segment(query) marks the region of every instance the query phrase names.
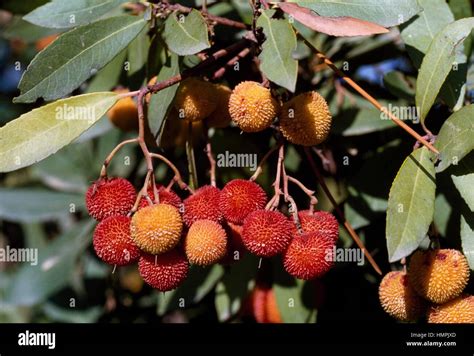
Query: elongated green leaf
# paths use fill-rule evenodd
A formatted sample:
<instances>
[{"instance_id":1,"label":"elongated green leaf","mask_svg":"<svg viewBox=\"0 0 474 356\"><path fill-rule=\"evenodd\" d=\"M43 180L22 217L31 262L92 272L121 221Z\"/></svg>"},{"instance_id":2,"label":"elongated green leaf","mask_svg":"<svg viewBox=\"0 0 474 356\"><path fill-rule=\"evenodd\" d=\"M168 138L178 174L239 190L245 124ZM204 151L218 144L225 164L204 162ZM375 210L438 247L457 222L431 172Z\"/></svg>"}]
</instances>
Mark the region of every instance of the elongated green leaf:
<instances>
[{"instance_id":1,"label":"elongated green leaf","mask_svg":"<svg viewBox=\"0 0 474 356\"><path fill-rule=\"evenodd\" d=\"M150 41L148 35L149 29L147 25L136 38L132 41L128 47L128 61L130 67L127 73L130 77L131 76L136 73L144 67L147 61L148 53L150 45Z\"/></svg>"},{"instance_id":2,"label":"elongated green leaf","mask_svg":"<svg viewBox=\"0 0 474 356\"><path fill-rule=\"evenodd\" d=\"M461 196L465 201L471 210L474 211L474 173L464 175L460 176L451 175L452 178L455 185Z\"/></svg>"},{"instance_id":3,"label":"elongated green leaf","mask_svg":"<svg viewBox=\"0 0 474 356\"><path fill-rule=\"evenodd\" d=\"M347 136L356 136L384 130L395 127L393 121L387 118L383 120L380 111L372 107L369 108L362 108L358 110L357 108L345 110L338 115L337 120L334 120L333 132Z\"/></svg>"},{"instance_id":4,"label":"elongated green leaf","mask_svg":"<svg viewBox=\"0 0 474 356\"><path fill-rule=\"evenodd\" d=\"M454 17L449 8L445 0L418 0L419 4L423 9L414 20L409 23L404 25L401 32L401 36L406 45L410 46L421 52L423 54L427 52L430 45L436 34L444 28L445 26L454 21Z\"/></svg>"},{"instance_id":5,"label":"elongated green leaf","mask_svg":"<svg viewBox=\"0 0 474 356\"><path fill-rule=\"evenodd\" d=\"M24 41L29 44L33 43L42 38L54 34L58 33L58 29L51 29L37 26L28 22L23 20L20 16L15 16L12 20L7 28L3 32L2 37L9 39L21 38Z\"/></svg>"},{"instance_id":6,"label":"elongated green leaf","mask_svg":"<svg viewBox=\"0 0 474 356\"><path fill-rule=\"evenodd\" d=\"M71 92L109 62L137 36L147 23L141 18L126 15L101 20L91 24L77 28L64 34L36 56L30 64L23 76L19 85L21 95L13 100L15 102L32 102L41 97L48 101L63 97Z\"/></svg>"},{"instance_id":7,"label":"elongated green leaf","mask_svg":"<svg viewBox=\"0 0 474 356\"><path fill-rule=\"evenodd\" d=\"M49 296L65 287L70 283L77 257L82 254L84 250L90 243L91 235L91 231L95 223L91 220L86 223L80 223L71 230L53 241L48 247L37 251L37 264L31 263L23 263L21 269L13 276L14 280L5 297L5 303L16 305L30 306L45 300Z\"/></svg>"},{"instance_id":8,"label":"elongated green leaf","mask_svg":"<svg viewBox=\"0 0 474 356\"><path fill-rule=\"evenodd\" d=\"M442 126L434 146L440 151L440 162L437 167L437 172L440 172L444 170L452 164L458 164L459 161L474 149L474 105L468 105L451 115Z\"/></svg>"},{"instance_id":9,"label":"elongated green leaf","mask_svg":"<svg viewBox=\"0 0 474 356\"><path fill-rule=\"evenodd\" d=\"M104 15L111 10L123 3L127 2L127 0L52 0L52 1L36 9L24 16L25 20L36 25L49 28L69 28L79 26L90 23Z\"/></svg>"},{"instance_id":10,"label":"elongated green leaf","mask_svg":"<svg viewBox=\"0 0 474 356\"><path fill-rule=\"evenodd\" d=\"M179 85L174 85L151 95L150 103L148 109L148 120L150 129L155 138L162 130L163 125L169 111ZM179 57L173 53L169 53L166 60L163 64L157 76L157 82L159 82L168 79L173 76L179 74Z\"/></svg>"},{"instance_id":11,"label":"elongated green leaf","mask_svg":"<svg viewBox=\"0 0 474 356\"><path fill-rule=\"evenodd\" d=\"M389 196L387 213L386 234L387 244L390 262L397 261L407 256L416 249L424 238L433 219L436 183L434 163L430 159L431 153L424 147L416 150L406 158L393 182Z\"/></svg>"},{"instance_id":12,"label":"elongated green leaf","mask_svg":"<svg viewBox=\"0 0 474 356\"><path fill-rule=\"evenodd\" d=\"M18 169L32 164L43 159L56 152L69 143L90 127L106 113L115 103L118 97L117 93L107 92L80 95L57 101L33 110L10 122L0 129L0 172L6 172Z\"/></svg>"},{"instance_id":13,"label":"elongated green leaf","mask_svg":"<svg viewBox=\"0 0 474 356\"><path fill-rule=\"evenodd\" d=\"M260 69L267 77L271 81L293 92L295 91L297 78L298 62L292 56L293 52L297 47L296 35L290 23L285 19L279 20L271 18L274 10L267 10L262 13L257 22L257 27L262 27L266 38L262 46L262 51L259 57L261 61Z\"/></svg>"},{"instance_id":14,"label":"elongated green leaf","mask_svg":"<svg viewBox=\"0 0 474 356\"><path fill-rule=\"evenodd\" d=\"M474 18L462 19L448 25L435 36L422 62L417 80L416 93L416 103L420 110L420 119L424 121L440 90L446 78L456 63L457 54L456 49L459 53L459 47L462 42L470 33L474 25Z\"/></svg>"},{"instance_id":15,"label":"elongated green leaf","mask_svg":"<svg viewBox=\"0 0 474 356\"><path fill-rule=\"evenodd\" d=\"M187 16L180 14L179 17L174 13L169 16L166 21L163 33L163 37L170 50L181 56L190 55L197 53L205 49L210 47L206 22L198 10L193 9Z\"/></svg>"},{"instance_id":16,"label":"elongated green leaf","mask_svg":"<svg viewBox=\"0 0 474 356\"><path fill-rule=\"evenodd\" d=\"M474 214L471 212L468 217L461 215L460 232L463 252L467 259L471 270L474 270Z\"/></svg>"},{"instance_id":17,"label":"elongated green leaf","mask_svg":"<svg viewBox=\"0 0 474 356\"><path fill-rule=\"evenodd\" d=\"M76 212L84 208L84 198L83 194L61 193L43 189L10 189L0 188L0 218L17 222L23 222L46 221L62 217L72 212Z\"/></svg>"},{"instance_id":18,"label":"elongated green leaf","mask_svg":"<svg viewBox=\"0 0 474 356\"><path fill-rule=\"evenodd\" d=\"M124 64L127 54L127 50L122 50L116 57L105 66L92 78L86 91L87 93L104 91L108 91L115 87L118 83L121 75L124 69Z\"/></svg>"},{"instance_id":19,"label":"elongated green leaf","mask_svg":"<svg viewBox=\"0 0 474 356\"><path fill-rule=\"evenodd\" d=\"M158 305L157 314L162 315L172 310L189 307L194 304L199 302L215 287L217 283L222 277L224 273L223 267L220 265L214 265L209 268L203 268L195 266L191 267L187 278L180 287L166 294L161 293L158 297Z\"/></svg>"},{"instance_id":20,"label":"elongated green leaf","mask_svg":"<svg viewBox=\"0 0 474 356\"><path fill-rule=\"evenodd\" d=\"M395 26L407 21L422 10L415 0L353 0L349 1L345 0L291 0L288 2L293 2L297 3L301 6L312 9L322 16L329 16L333 17L342 16L349 16L380 24L385 27Z\"/></svg>"}]
</instances>

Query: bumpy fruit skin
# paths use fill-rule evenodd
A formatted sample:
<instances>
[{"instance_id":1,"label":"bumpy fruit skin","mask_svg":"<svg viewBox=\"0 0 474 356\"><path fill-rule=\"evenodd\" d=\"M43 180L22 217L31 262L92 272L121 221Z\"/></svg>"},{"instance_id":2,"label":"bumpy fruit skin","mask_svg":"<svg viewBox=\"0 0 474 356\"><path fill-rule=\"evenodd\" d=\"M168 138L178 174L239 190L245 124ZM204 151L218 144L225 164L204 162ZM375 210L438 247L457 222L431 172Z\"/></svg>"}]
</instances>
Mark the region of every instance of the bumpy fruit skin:
<instances>
[{"instance_id":1,"label":"bumpy fruit skin","mask_svg":"<svg viewBox=\"0 0 474 356\"><path fill-rule=\"evenodd\" d=\"M433 305L430 309L428 313L428 323L474 323L474 296L470 295L462 295L444 304L440 305Z\"/></svg>"},{"instance_id":2,"label":"bumpy fruit skin","mask_svg":"<svg viewBox=\"0 0 474 356\"><path fill-rule=\"evenodd\" d=\"M183 219L189 228L195 221L206 219L218 222L222 222L223 217L219 206L220 192L218 188L208 185L200 188L193 194L184 200L184 208Z\"/></svg>"},{"instance_id":3,"label":"bumpy fruit skin","mask_svg":"<svg viewBox=\"0 0 474 356\"><path fill-rule=\"evenodd\" d=\"M202 266L207 266L215 263L222 259L226 255L227 238L226 233L222 226L214 221L208 220L198 220L192 224L187 234L185 241L185 250L187 258L191 264Z\"/></svg>"},{"instance_id":4,"label":"bumpy fruit skin","mask_svg":"<svg viewBox=\"0 0 474 356\"><path fill-rule=\"evenodd\" d=\"M136 131L138 128L138 114L137 105L134 100L130 97L126 97L117 101L117 102L108 112L108 117L111 123L115 126L123 131L127 132ZM120 93L127 92L127 90L117 90L114 92Z\"/></svg>"},{"instance_id":5,"label":"bumpy fruit skin","mask_svg":"<svg viewBox=\"0 0 474 356\"><path fill-rule=\"evenodd\" d=\"M419 251L415 252L410 260L408 277L409 276L411 285L420 296L436 304L442 304L460 295L464 289L469 279L469 268L466 257L459 251L451 249L439 249L441 250Z\"/></svg>"},{"instance_id":6,"label":"bumpy fruit skin","mask_svg":"<svg viewBox=\"0 0 474 356\"><path fill-rule=\"evenodd\" d=\"M336 241L338 240L339 232L339 225L336 218L332 214L328 212L322 211L315 211L312 213L308 210L298 211L298 216L300 221L303 232L309 232L318 231L332 238Z\"/></svg>"},{"instance_id":7,"label":"bumpy fruit skin","mask_svg":"<svg viewBox=\"0 0 474 356\"><path fill-rule=\"evenodd\" d=\"M279 103L273 98L269 89L265 88L256 82L249 81L245 81L235 87L229 99L229 112L232 119L239 127L242 131L249 132L259 132L269 127L279 112Z\"/></svg>"},{"instance_id":8,"label":"bumpy fruit skin","mask_svg":"<svg viewBox=\"0 0 474 356\"><path fill-rule=\"evenodd\" d=\"M246 252L242 239L243 226L227 222L224 227L226 231L228 237L227 250L225 257L219 262L224 265L229 265L233 263L241 260Z\"/></svg>"},{"instance_id":9,"label":"bumpy fruit skin","mask_svg":"<svg viewBox=\"0 0 474 356\"><path fill-rule=\"evenodd\" d=\"M166 204L171 205L179 210L181 208L182 202L179 196L172 190L167 190L164 186L157 184L158 194L160 204ZM139 204L139 209L150 206L149 202L146 198L142 197ZM154 196L153 188L150 186L147 191L148 195L153 202Z\"/></svg>"},{"instance_id":10,"label":"bumpy fruit skin","mask_svg":"<svg viewBox=\"0 0 474 356\"><path fill-rule=\"evenodd\" d=\"M295 234L283 256L283 262L285 270L291 275L299 279L308 280L321 277L331 269L334 264L332 256L333 249L335 245L335 241L330 237L316 231L302 234Z\"/></svg>"},{"instance_id":11,"label":"bumpy fruit skin","mask_svg":"<svg viewBox=\"0 0 474 356\"><path fill-rule=\"evenodd\" d=\"M251 309L253 316L258 323L282 323L282 320L280 312L278 308L276 298L273 289L269 287L260 285L257 284L252 292L250 296Z\"/></svg>"},{"instance_id":12,"label":"bumpy fruit skin","mask_svg":"<svg viewBox=\"0 0 474 356\"><path fill-rule=\"evenodd\" d=\"M380 284L379 289L379 299L383 310L396 319L404 322L417 321L424 313L426 309L426 304L424 300L418 296L409 283L406 273L399 271L393 271L385 275Z\"/></svg>"},{"instance_id":13,"label":"bumpy fruit skin","mask_svg":"<svg viewBox=\"0 0 474 356\"><path fill-rule=\"evenodd\" d=\"M130 232L130 226L131 218L124 216L111 216L100 222L95 229L93 237L93 243L94 249L98 257L108 264L122 266L133 263L138 260L140 254L140 250L132 240Z\"/></svg>"},{"instance_id":14,"label":"bumpy fruit skin","mask_svg":"<svg viewBox=\"0 0 474 356\"><path fill-rule=\"evenodd\" d=\"M221 84L217 84L219 85L215 85L215 93L216 109L210 114L206 120L208 127L221 128L228 127L231 121L231 117L229 111L229 100L232 92L230 88Z\"/></svg>"},{"instance_id":15,"label":"bumpy fruit skin","mask_svg":"<svg viewBox=\"0 0 474 356\"><path fill-rule=\"evenodd\" d=\"M123 178L102 178L93 183L88 189L86 193L86 206L90 216L99 221L103 220L108 217L118 215L127 215L134 205L136 198L136 194L135 189L129 181Z\"/></svg>"},{"instance_id":16,"label":"bumpy fruit skin","mask_svg":"<svg viewBox=\"0 0 474 356\"><path fill-rule=\"evenodd\" d=\"M277 211L258 210L249 214L244 221L242 235L242 240L246 248L252 253L260 257L271 257L283 252L287 247L292 239L293 224L288 218L281 213Z\"/></svg>"},{"instance_id":17,"label":"bumpy fruit skin","mask_svg":"<svg viewBox=\"0 0 474 356\"><path fill-rule=\"evenodd\" d=\"M280 128L286 139L295 144L306 146L311 146L319 144L326 140L330 130L332 120L327 103L324 98L317 93L313 91L301 94L295 97L283 105L280 117Z\"/></svg>"},{"instance_id":18,"label":"bumpy fruit skin","mask_svg":"<svg viewBox=\"0 0 474 356\"><path fill-rule=\"evenodd\" d=\"M189 268L189 264L182 252L176 249L175 249L159 255L144 254L140 257L138 265L140 274L145 282L157 290L164 292L172 290L176 288L186 279Z\"/></svg>"},{"instance_id":19,"label":"bumpy fruit skin","mask_svg":"<svg viewBox=\"0 0 474 356\"><path fill-rule=\"evenodd\" d=\"M183 227L182 220L178 210L173 206L166 204L158 204L152 206L146 207L139 210L133 215L131 225L131 232L132 238L141 250L150 254L162 254L174 248L180 240Z\"/></svg>"},{"instance_id":20,"label":"bumpy fruit skin","mask_svg":"<svg viewBox=\"0 0 474 356\"><path fill-rule=\"evenodd\" d=\"M219 205L225 219L230 222L236 224L241 225L248 214L256 210L264 208L267 200L267 197L265 192L257 183L250 181L239 179L234 179L226 184L221 192Z\"/></svg>"},{"instance_id":21,"label":"bumpy fruit skin","mask_svg":"<svg viewBox=\"0 0 474 356\"><path fill-rule=\"evenodd\" d=\"M211 114L216 109L215 92L215 88L213 84L193 77L185 80L180 84L175 98L174 105L175 108L178 112L180 119L184 119L191 122L203 120Z\"/></svg>"}]
</instances>

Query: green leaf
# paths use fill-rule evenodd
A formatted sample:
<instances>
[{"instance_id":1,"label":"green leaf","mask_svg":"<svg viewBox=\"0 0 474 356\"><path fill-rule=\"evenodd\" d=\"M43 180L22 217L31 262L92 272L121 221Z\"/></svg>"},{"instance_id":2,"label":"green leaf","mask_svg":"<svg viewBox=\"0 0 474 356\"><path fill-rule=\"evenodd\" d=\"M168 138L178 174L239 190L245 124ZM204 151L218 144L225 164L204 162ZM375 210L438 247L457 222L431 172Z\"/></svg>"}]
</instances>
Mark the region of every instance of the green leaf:
<instances>
[{"instance_id":1,"label":"green leaf","mask_svg":"<svg viewBox=\"0 0 474 356\"><path fill-rule=\"evenodd\" d=\"M340 134L344 136L356 136L384 130L392 128L396 126L389 118L383 119L380 111L372 107L356 109L356 108L344 110L339 114L337 115L337 119L333 121L333 127L332 129L333 133Z\"/></svg>"},{"instance_id":2,"label":"green leaf","mask_svg":"<svg viewBox=\"0 0 474 356\"><path fill-rule=\"evenodd\" d=\"M84 194L62 193L43 189L31 188L12 189L0 188L0 217L6 220L18 222L25 222L48 221L60 218L77 211L84 209Z\"/></svg>"},{"instance_id":3,"label":"green leaf","mask_svg":"<svg viewBox=\"0 0 474 356\"><path fill-rule=\"evenodd\" d=\"M253 256L247 254L243 259L234 264L229 266L223 278L217 285L216 289L215 304L219 320L221 322L236 314L240 309L243 301L249 293L251 287L253 286L251 282L255 278L258 268L258 260Z\"/></svg>"},{"instance_id":4,"label":"green leaf","mask_svg":"<svg viewBox=\"0 0 474 356\"><path fill-rule=\"evenodd\" d=\"M297 46L296 35L290 23L285 19L278 20L271 18L274 10L265 10L259 17L257 21L257 26L262 28L266 38L262 46L262 51L259 56L261 62L260 69L267 77L271 81L293 92L295 91L296 83L297 79L298 61L293 59L292 55Z\"/></svg>"},{"instance_id":5,"label":"green leaf","mask_svg":"<svg viewBox=\"0 0 474 356\"><path fill-rule=\"evenodd\" d=\"M91 24L74 29L62 35L34 58L23 75L19 85L21 95L14 99L14 102L33 102L42 96L47 102L67 95L109 62L127 46L140 32L146 24L144 20L137 17L125 15L101 20Z\"/></svg>"},{"instance_id":6,"label":"green leaf","mask_svg":"<svg viewBox=\"0 0 474 356\"><path fill-rule=\"evenodd\" d=\"M396 96L407 100L412 101L415 95L415 90L416 82L414 78L406 75L399 71L391 71L384 76L383 81L385 88L389 91Z\"/></svg>"},{"instance_id":7,"label":"green leaf","mask_svg":"<svg viewBox=\"0 0 474 356\"><path fill-rule=\"evenodd\" d=\"M161 131L166 118L169 112L179 85L176 84L156 93L151 95L150 103L148 107L148 120L151 133L156 137ZM157 76L157 82L159 82L168 79L173 76L179 74L179 57L173 53L169 53L166 58L166 60L163 64ZM166 51L163 47L162 51Z\"/></svg>"},{"instance_id":8,"label":"green leaf","mask_svg":"<svg viewBox=\"0 0 474 356\"><path fill-rule=\"evenodd\" d=\"M84 25L92 22L123 3L127 2L127 0L54 0L46 4L37 8L23 17L27 21L36 25L48 28L69 28Z\"/></svg>"},{"instance_id":9,"label":"green leaf","mask_svg":"<svg viewBox=\"0 0 474 356\"><path fill-rule=\"evenodd\" d=\"M445 26L454 21L454 17L450 10L450 9L445 0L418 0L419 5L424 9L418 16L408 23L404 24L403 28L401 32L401 36L406 45L411 47L424 54L428 51L429 46L437 33L442 30Z\"/></svg>"},{"instance_id":10,"label":"green leaf","mask_svg":"<svg viewBox=\"0 0 474 356\"><path fill-rule=\"evenodd\" d=\"M87 223L81 223L77 225L72 229L49 244L48 247L37 251L37 266L30 263L23 263L22 266L14 276L11 286L7 291L5 297L5 302L9 304L26 306L30 306L39 303L68 285L76 264L77 257L81 255L86 248L90 244L91 236L91 232L95 222L89 220Z\"/></svg>"},{"instance_id":11,"label":"green leaf","mask_svg":"<svg viewBox=\"0 0 474 356\"><path fill-rule=\"evenodd\" d=\"M98 120L114 105L118 98L117 93L107 92L80 95L57 101L33 110L8 123L0 129L0 172L6 172L14 170L30 165L43 159L56 152L69 143L90 127Z\"/></svg>"},{"instance_id":12,"label":"green leaf","mask_svg":"<svg viewBox=\"0 0 474 356\"><path fill-rule=\"evenodd\" d=\"M389 196L387 213L386 232L387 245L390 262L395 262L407 256L417 248L426 235L434 214L435 188L436 188L434 163L430 160L431 155L427 148L424 147L416 150L406 158L393 182Z\"/></svg>"},{"instance_id":13,"label":"green leaf","mask_svg":"<svg viewBox=\"0 0 474 356\"><path fill-rule=\"evenodd\" d=\"M163 37L170 50L179 55L182 56L194 54L210 47L207 25L205 20L199 11L193 9L186 17L181 13L178 17L176 13L170 14L166 20L163 33Z\"/></svg>"},{"instance_id":14,"label":"green leaf","mask_svg":"<svg viewBox=\"0 0 474 356\"><path fill-rule=\"evenodd\" d=\"M452 164L458 164L459 161L474 149L474 142L473 138L474 130L474 105L468 105L453 114L446 120L441 128L436 140L435 146L440 152L440 162L437 167L437 172L443 171Z\"/></svg>"},{"instance_id":15,"label":"green leaf","mask_svg":"<svg viewBox=\"0 0 474 356\"><path fill-rule=\"evenodd\" d=\"M465 201L471 210L474 211L474 173L464 175L460 176L453 175L451 176L455 185L461 196Z\"/></svg>"},{"instance_id":16,"label":"green leaf","mask_svg":"<svg viewBox=\"0 0 474 356\"><path fill-rule=\"evenodd\" d=\"M145 27L136 38L132 41L128 47L128 60L130 67L127 73L129 77L141 70L145 65L147 61L148 53L150 45L150 41L148 36L149 26L145 26Z\"/></svg>"},{"instance_id":17,"label":"green leaf","mask_svg":"<svg viewBox=\"0 0 474 356\"><path fill-rule=\"evenodd\" d=\"M203 268L195 266L191 267L187 278L179 288L166 294L162 293L159 294L158 310L157 311L158 315L162 315L172 310L183 308L187 308L196 303L198 303L213 289L222 277L224 273L223 267L220 265L214 265L209 268Z\"/></svg>"},{"instance_id":18,"label":"green leaf","mask_svg":"<svg viewBox=\"0 0 474 356\"><path fill-rule=\"evenodd\" d=\"M87 88L86 93L105 91L108 91L117 86L119 82L120 77L124 69L124 63L126 59L127 51L123 49L117 56L100 70L92 79L89 83L89 85Z\"/></svg>"},{"instance_id":19,"label":"green leaf","mask_svg":"<svg viewBox=\"0 0 474 356\"><path fill-rule=\"evenodd\" d=\"M51 29L40 27L23 20L20 16L15 16L7 28L3 31L2 37L9 39L15 39L19 38L29 44L34 43L40 39L54 34L58 33L58 29Z\"/></svg>"},{"instance_id":20,"label":"green leaf","mask_svg":"<svg viewBox=\"0 0 474 356\"><path fill-rule=\"evenodd\" d=\"M470 33L474 25L474 17L459 20L448 25L435 36L422 62L417 80L416 93L416 103L420 110L420 119L424 121L440 90L446 78L452 69L457 57L456 48L459 53L459 46L462 42Z\"/></svg>"},{"instance_id":21,"label":"green leaf","mask_svg":"<svg viewBox=\"0 0 474 356\"><path fill-rule=\"evenodd\" d=\"M310 8L322 16L329 16L333 17L344 16L349 16L376 23L386 27L396 26L407 21L422 10L415 0L353 0L349 1L345 0L291 0L288 2L296 2L301 6Z\"/></svg>"},{"instance_id":22,"label":"green leaf","mask_svg":"<svg viewBox=\"0 0 474 356\"><path fill-rule=\"evenodd\" d=\"M472 213L468 216L469 222L464 215L461 215L460 232L463 252L467 259L471 270L474 270L474 217Z\"/></svg>"}]
</instances>

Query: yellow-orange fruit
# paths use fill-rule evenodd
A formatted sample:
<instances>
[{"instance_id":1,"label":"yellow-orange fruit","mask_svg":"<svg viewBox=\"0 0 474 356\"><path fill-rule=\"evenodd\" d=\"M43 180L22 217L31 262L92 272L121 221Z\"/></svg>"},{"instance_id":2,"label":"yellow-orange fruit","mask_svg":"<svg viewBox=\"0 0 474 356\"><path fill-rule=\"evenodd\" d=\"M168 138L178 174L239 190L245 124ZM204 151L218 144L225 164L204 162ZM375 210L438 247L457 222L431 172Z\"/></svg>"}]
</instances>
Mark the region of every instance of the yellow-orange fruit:
<instances>
[{"instance_id":1,"label":"yellow-orange fruit","mask_svg":"<svg viewBox=\"0 0 474 356\"><path fill-rule=\"evenodd\" d=\"M181 237L183 226L182 220L179 211L173 206L166 204L158 204L151 206L145 207L137 211L132 217L131 230L132 238L140 249L150 254L161 254L174 248L178 243Z\"/></svg>"},{"instance_id":2,"label":"yellow-orange fruit","mask_svg":"<svg viewBox=\"0 0 474 356\"><path fill-rule=\"evenodd\" d=\"M47 36L40 39L36 41L35 46L35 47L37 51L41 51L51 44L59 35L57 34L53 34L48 36Z\"/></svg>"},{"instance_id":3,"label":"yellow-orange fruit","mask_svg":"<svg viewBox=\"0 0 474 356\"><path fill-rule=\"evenodd\" d=\"M195 121L201 121L211 114L216 109L215 94L215 89L214 84L192 77L182 81L177 91L174 103L174 106L178 113L179 118L194 122Z\"/></svg>"},{"instance_id":4,"label":"yellow-orange fruit","mask_svg":"<svg viewBox=\"0 0 474 356\"><path fill-rule=\"evenodd\" d=\"M330 130L332 120L327 103L323 97L313 91L300 94L283 105L280 117L280 128L286 139L295 144L306 146L311 146L319 144L326 140Z\"/></svg>"},{"instance_id":5,"label":"yellow-orange fruit","mask_svg":"<svg viewBox=\"0 0 474 356\"><path fill-rule=\"evenodd\" d=\"M279 112L279 104L272 96L270 90L253 81L245 81L235 87L229 99L229 112L232 119L239 127L242 131L249 132L259 132L269 127Z\"/></svg>"},{"instance_id":6,"label":"yellow-orange fruit","mask_svg":"<svg viewBox=\"0 0 474 356\"><path fill-rule=\"evenodd\" d=\"M128 132L133 131L138 129L138 116L137 105L134 100L130 97L126 97L117 101L117 102L108 112L108 117L111 123L115 126L123 131ZM121 93L128 92L126 90L117 90L114 92Z\"/></svg>"},{"instance_id":7,"label":"yellow-orange fruit","mask_svg":"<svg viewBox=\"0 0 474 356\"><path fill-rule=\"evenodd\" d=\"M208 220L198 220L192 224L185 239L185 249L186 255L190 263L195 265L206 266L216 263L224 257L226 253L227 239L226 233L222 226L214 221Z\"/></svg>"},{"instance_id":8,"label":"yellow-orange fruit","mask_svg":"<svg viewBox=\"0 0 474 356\"><path fill-rule=\"evenodd\" d=\"M470 295L463 295L461 296L441 305L433 305L430 309L428 313L428 323L474 323L474 296Z\"/></svg>"},{"instance_id":9,"label":"yellow-orange fruit","mask_svg":"<svg viewBox=\"0 0 474 356\"><path fill-rule=\"evenodd\" d=\"M223 128L229 126L231 119L229 111L229 100L232 92L230 88L221 84L217 84L219 85L215 85L215 93L216 109L210 114L206 120L208 127Z\"/></svg>"},{"instance_id":10,"label":"yellow-orange fruit","mask_svg":"<svg viewBox=\"0 0 474 356\"><path fill-rule=\"evenodd\" d=\"M468 281L469 275L469 268L466 257L459 251L451 249L439 249L441 250L419 251L415 252L410 260L408 276L411 284L416 292L422 297L436 304L442 304L460 295L464 289Z\"/></svg>"},{"instance_id":11,"label":"yellow-orange fruit","mask_svg":"<svg viewBox=\"0 0 474 356\"><path fill-rule=\"evenodd\" d=\"M409 283L407 275L403 272L399 271L393 271L385 275L380 284L379 289L379 297L382 308L390 315L400 321L416 321L423 315L426 309L426 304L424 300L418 296Z\"/></svg>"}]
</instances>

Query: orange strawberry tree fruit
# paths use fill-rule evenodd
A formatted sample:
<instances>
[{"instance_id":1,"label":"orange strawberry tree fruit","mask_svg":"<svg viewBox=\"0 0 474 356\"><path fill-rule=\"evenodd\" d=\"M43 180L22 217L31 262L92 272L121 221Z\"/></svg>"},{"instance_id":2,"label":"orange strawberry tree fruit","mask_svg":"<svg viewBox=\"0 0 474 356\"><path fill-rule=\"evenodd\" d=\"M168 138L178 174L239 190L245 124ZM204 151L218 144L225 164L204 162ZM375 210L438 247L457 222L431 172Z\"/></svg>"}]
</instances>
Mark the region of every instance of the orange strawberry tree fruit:
<instances>
[{"instance_id":1,"label":"orange strawberry tree fruit","mask_svg":"<svg viewBox=\"0 0 474 356\"><path fill-rule=\"evenodd\" d=\"M209 318L216 321L305 322L335 318L342 309L354 318L382 319L392 317L401 321L474 322L472 287L468 282L474 263L473 168L474 128L472 98L472 10L469 3L420 0L358 0L343 2L249 0L245 1L58 1L20 6L8 1L3 10L10 21L3 36L12 45L23 43L15 62L22 75L12 103L4 100L8 109L24 112L17 118L6 117L0 131L0 178L6 187L0 189L0 216L6 221L1 230L7 241L39 249L38 265L23 264L10 275L11 284L1 285L6 303L16 307L42 307L48 318L71 318L71 304L80 293L97 296L87 307L94 308L105 299L105 308L80 310L88 321L118 317L127 306L136 318L178 320Z\"/></svg>"}]
</instances>

